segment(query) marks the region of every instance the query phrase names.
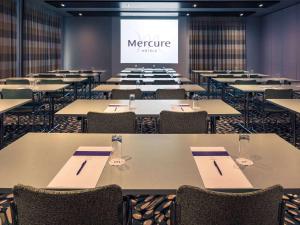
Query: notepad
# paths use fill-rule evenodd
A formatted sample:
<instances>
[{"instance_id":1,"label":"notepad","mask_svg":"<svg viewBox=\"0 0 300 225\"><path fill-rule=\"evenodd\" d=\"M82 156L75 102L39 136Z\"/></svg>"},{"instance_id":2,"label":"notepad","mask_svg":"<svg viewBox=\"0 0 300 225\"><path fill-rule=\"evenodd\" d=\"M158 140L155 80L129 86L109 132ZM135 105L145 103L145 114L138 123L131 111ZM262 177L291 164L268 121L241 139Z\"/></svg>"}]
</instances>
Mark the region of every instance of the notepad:
<instances>
[{"instance_id":1,"label":"notepad","mask_svg":"<svg viewBox=\"0 0 300 225\"><path fill-rule=\"evenodd\" d=\"M244 174L229 154L224 147L190 147L191 151L197 166L199 172L205 187L215 189L215 188L222 189L252 189L253 187L252 185ZM218 170L218 169L214 163L215 160L222 174L222 176Z\"/></svg>"},{"instance_id":2,"label":"notepad","mask_svg":"<svg viewBox=\"0 0 300 225\"><path fill-rule=\"evenodd\" d=\"M47 187L57 189L76 189L95 188L100 177L104 167L112 151L112 146L102 147L97 147L87 146L85 147L79 147L61 169L49 184ZM78 175L76 174L86 159L86 163Z\"/></svg>"},{"instance_id":3,"label":"notepad","mask_svg":"<svg viewBox=\"0 0 300 225\"><path fill-rule=\"evenodd\" d=\"M179 105L175 105L171 106L171 110L177 112L192 112L194 111L190 105L188 104L177 104Z\"/></svg>"},{"instance_id":4,"label":"notepad","mask_svg":"<svg viewBox=\"0 0 300 225\"><path fill-rule=\"evenodd\" d=\"M128 112L133 110L131 107L130 109L128 105L116 104L110 104L105 110L104 112L109 113L113 113Z\"/></svg>"}]
</instances>

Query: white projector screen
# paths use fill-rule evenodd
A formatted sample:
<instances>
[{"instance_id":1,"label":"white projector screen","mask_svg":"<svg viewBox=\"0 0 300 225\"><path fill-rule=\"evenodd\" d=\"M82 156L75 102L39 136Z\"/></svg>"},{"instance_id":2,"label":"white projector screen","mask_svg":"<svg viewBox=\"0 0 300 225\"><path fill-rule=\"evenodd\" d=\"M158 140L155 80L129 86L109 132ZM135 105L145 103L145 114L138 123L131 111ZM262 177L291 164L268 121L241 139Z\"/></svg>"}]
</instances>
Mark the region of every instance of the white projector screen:
<instances>
[{"instance_id":1,"label":"white projector screen","mask_svg":"<svg viewBox=\"0 0 300 225\"><path fill-rule=\"evenodd\" d=\"M121 63L153 63L178 64L178 19L121 19Z\"/></svg>"}]
</instances>

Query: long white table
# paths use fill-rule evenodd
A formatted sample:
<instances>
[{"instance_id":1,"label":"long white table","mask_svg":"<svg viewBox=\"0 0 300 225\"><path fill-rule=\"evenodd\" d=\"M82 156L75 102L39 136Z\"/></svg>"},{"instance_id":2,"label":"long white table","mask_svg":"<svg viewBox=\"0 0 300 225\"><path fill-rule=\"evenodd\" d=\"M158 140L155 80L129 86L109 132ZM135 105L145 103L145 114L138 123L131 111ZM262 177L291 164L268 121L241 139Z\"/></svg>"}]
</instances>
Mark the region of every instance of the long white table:
<instances>
[{"instance_id":1,"label":"long white table","mask_svg":"<svg viewBox=\"0 0 300 225\"><path fill-rule=\"evenodd\" d=\"M190 150L190 146L207 147L223 146L235 160L238 156L238 134L198 135L194 134L182 135L138 134L122 134L123 142L122 146L123 154L129 159L123 168L112 167L107 163L97 183L97 187L110 184L116 184L121 186L124 195L133 194L174 194L181 185L192 185L198 187L205 188ZM10 192L15 184L31 185L40 188L46 188L50 182L79 146L111 146L112 134L44 133L29 133L5 148L0 153L0 192ZM300 193L300 151L275 134L255 134L250 136L249 148L245 149L245 154L254 162L253 166L240 168L251 183L254 189L262 189L277 184L282 185L287 193ZM226 189L226 191L249 191L247 190L236 190ZM216 189L222 192L223 189Z\"/></svg>"},{"instance_id":2,"label":"long white table","mask_svg":"<svg viewBox=\"0 0 300 225\"><path fill-rule=\"evenodd\" d=\"M76 100L59 111L54 115L59 116L75 116L79 117L86 118L88 112L104 112L107 107L111 104L127 104L130 102L127 100ZM135 106L134 113L139 117L159 117L161 111L166 110L171 110L173 105L174 106L181 104L188 104L192 107L193 101L191 100L135 100ZM226 103L221 100L199 100L196 104L197 110L202 110L207 112L210 118L211 126L211 132L214 133L216 132L216 116L237 116L242 115L238 111Z\"/></svg>"},{"instance_id":3,"label":"long white table","mask_svg":"<svg viewBox=\"0 0 300 225\"><path fill-rule=\"evenodd\" d=\"M0 99L0 150L3 145L4 139L4 114L9 111L16 108L26 104L33 100L31 99Z\"/></svg>"},{"instance_id":4,"label":"long white table","mask_svg":"<svg viewBox=\"0 0 300 225\"><path fill-rule=\"evenodd\" d=\"M105 82L107 83L111 83L118 84L122 82L123 81L143 81L141 82L150 84L155 82L155 80L166 81L174 81L178 83L178 84L180 83L184 84L193 83L187 78L182 77L176 78L128 78L112 77Z\"/></svg>"}]
</instances>

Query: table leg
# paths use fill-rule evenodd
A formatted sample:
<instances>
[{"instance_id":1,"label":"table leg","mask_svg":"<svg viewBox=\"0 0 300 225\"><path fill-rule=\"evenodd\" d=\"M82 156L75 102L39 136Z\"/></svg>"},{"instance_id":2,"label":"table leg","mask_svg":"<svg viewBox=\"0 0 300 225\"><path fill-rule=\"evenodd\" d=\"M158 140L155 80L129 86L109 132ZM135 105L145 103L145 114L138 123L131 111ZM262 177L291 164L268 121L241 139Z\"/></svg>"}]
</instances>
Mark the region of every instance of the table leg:
<instances>
[{"instance_id":1,"label":"table leg","mask_svg":"<svg viewBox=\"0 0 300 225\"><path fill-rule=\"evenodd\" d=\"M92 77L90 77L88 78L89 84L89 99L91 99L92 95Z\"/></svg>"},{"instance_id":2,"label":"table leg","mask_svg":"<svg viewBox=\"0 0 300 225\"><path fill-rule=\"evenodd\" d=\"M49 107L50 113L50 117L49 121L50 129L53 128L54 124L54 115L55 111L54 107L55 109L55 103L54 98L51 94L50 96L50 103Z\"/></svg>"},{"instance_id":3,"label":"table leg","mask_svg":"<svg viewBox=\"0 0 300 225\"><path fill-rule=\"evenodd\" d=\"M74 84L74 95L75 101L78 97L78 84L76 81Z\"/></svg>"},{"instance_id":4,"label":"table leg","mask_svg":"<svg viewBox=\"0 0 300 225\"><path fill-rule=\"evenodd\" d=\"M207 95L208 99L210 99L211 85L211 79L209 76L207 79Z\"/></svg>"},{"instance_id":5,"label":"table leg","mask_svg":"<svg viewBox=\"0 0 300 225\"><path fill-rule=\"evenodd\" d=\"M216 117L215 116L211 116L210 119L211 133L211 134L215 134L216 132Z\"/></svg>"},{"instance_id":6,"label":"table leg","mask_svg":"<svg viewBox=\"0 0 300 225\"><path fill-rule=\"evenodd\" d=\"M4 143L4 114L0 114L0 149L1 149Z\"/></svg>"},{"instance_id":7,"label":"table leg","mask_svg":"<svg viewBox=\"0 0 300 225\"><path fill-rule=\"evenodd\" d=\"M87 125L87 121L86 118L82 117L81 118L81 132L84 133L86 132Z\"/></svg>"},{"instance_id":8,"label":"table leg","mask_svg":"<svg viewBox=\"0 0 300 225\"><path fill-rule=\"evenodd\" d=\"M225 92L225 86L226 86L223 82L221 85L221 99L224 100Z\"/></svg>"},{"instance_id":9,"label":"table leg","mask_svg":"<svg viewBox=\"0 0 300 225\"><path fill-rule=\"evenodd\" d=\"M297 138L296 133L296 114L291 112L290 115L292 128L293 140L293 144L296 145Z\"/></svg>"},{"instance_id":10,"label":"table leg","mask_svg":"<svg viewBox=\"0 0 300 225\"><path fill-rule=\"evenodd\" d=\"M245 127L248 127L249 123L249 95L250 95L249 93L245 93L244 104L244 123Z\"/></svg>"}]
</instances>

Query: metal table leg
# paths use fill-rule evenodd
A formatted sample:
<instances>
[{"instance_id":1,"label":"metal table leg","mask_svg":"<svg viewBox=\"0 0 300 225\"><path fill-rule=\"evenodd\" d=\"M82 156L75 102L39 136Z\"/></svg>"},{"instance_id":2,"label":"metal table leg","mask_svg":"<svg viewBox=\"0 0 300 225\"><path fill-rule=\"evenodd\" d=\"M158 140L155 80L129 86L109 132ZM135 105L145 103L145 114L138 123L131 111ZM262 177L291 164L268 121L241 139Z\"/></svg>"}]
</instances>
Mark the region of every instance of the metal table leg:
<instances>
[{"instance_id":1,"label":"metal table leg","mask_svg":"<svg viewBox=\"0 0 300 225\"><path fill-rule=\"evenodd\" d=\"M210 99L211 85L211 79L209 76L207 79L207 95L208 99Z\"/></svg>"},{"instance_id":2,"label":"metal table leg","mask_svg":"<svg viewBox=\"0 0 300 225\"><path fill-rule=\"evenodd\" d=\"M216 132L216 117L215 116L211 116L210 119L211 134L215 134Z\"/></svg>"},{"instance_id":3,"label":"metal table leg","mask_svg":"<svg viewBox=\"0 0 300 225\"><path fill-rule=\"evenodd\" d=\"M50 93L50 102L49 106L50 114L49 121L50 129L53 128L54 124L54 118L55 108L55 104L54 95L53 97Z\"/></svg>"},{"instance_id":4,"label":"metal table leg","mask_svg":"<svg viewBox=\"0 0 300 225\"><path fill-rule=\"evenodd\" d=\"M249 97L250 93L245 93L244 106L244 123L245 127L248 127L249 123Z\"/></svg>"},{"instance_id":5,"label":"metal table leg","mask_svg":"<svg viewBox=\"0 0 300 225\"><path fill-rule=\"evenodd\" d=\"M293 144L296 145L297 138L296 131L296 114L292 112L291 111L290 115L292 127L293 139Z\"/></svg>"},{"instance_id":6,"label":"metal table leg","mask_svg":"<svg viewBox=\"0 0 300 225\"><path fill-rule=\"evenodd\" d=\"M89 99L91 99L92 95L92 77L88 77L89 87Z\"/></svg>"},{"instance_id":7,"label":"metal table leg","mask_svg":"<svg viewBox=\"0 0 300 225\"><path fill-rule=\"evenodd\" d=\"M4 143L4 114L0 114L0 149L1 149Z\"/></svg>"},{"instance_id":8,"label":"metal table leg","mask_svg":"<svg viewBox=\"0 0 300 225\"><path fill-rule=\"evenodd\" d=\"M76 81L74 84L74 95L75 101L78 97L78 84Z\"/></svg>"}]
</instances>

